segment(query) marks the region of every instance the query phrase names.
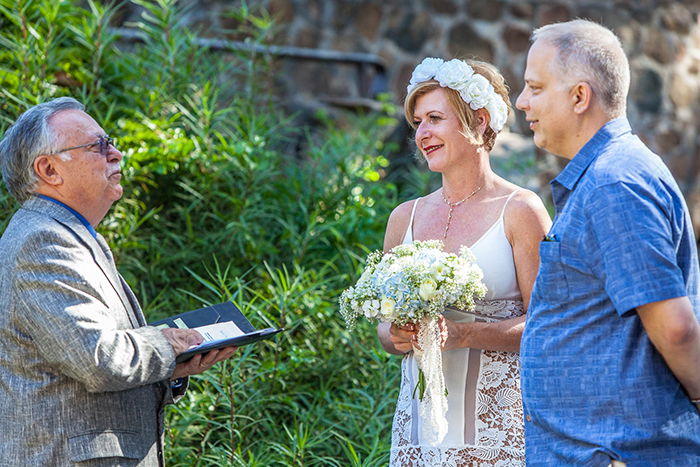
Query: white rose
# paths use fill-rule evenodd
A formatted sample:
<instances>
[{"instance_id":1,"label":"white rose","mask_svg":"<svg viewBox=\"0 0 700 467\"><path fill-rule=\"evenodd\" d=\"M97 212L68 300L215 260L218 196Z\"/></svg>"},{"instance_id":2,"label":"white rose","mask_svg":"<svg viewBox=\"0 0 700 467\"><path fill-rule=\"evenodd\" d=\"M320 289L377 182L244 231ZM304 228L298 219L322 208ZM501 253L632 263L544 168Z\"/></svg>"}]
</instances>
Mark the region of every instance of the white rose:
<instances>
[{"instance_id":1,"label":"white rose","mask_svg":"<svg viewBox=\"0 0 700 467\"><path fill-rule=\"evenodd\" d=\"M463 98L465 102L469 103L471 110L477 110L483 108L487 105L490 96L493 91L490 82L484 77L478 74L474 74L464 88L460 92L461 97Z\"/></svg>"},{"instance_id":2,"label":"white rose","mask_svg":"<svg viewBox=\"0 0 700 467\"><path fill-rule=\"evenodd\" d=\"M437 71L434 78L444 87L448 87L452 89L459 90L464 88L474 73L472 68L462 60L457 59L453 59L448 62L445 62Z\"/></svg>"},{"instance_id":3,"label":"white rose","mask_svg":"<svg viewBox=\"0 0 700 467\"><path fill-rule=\"evenodd\" d=\"M426 57L414 70L411 79L411 83L417 83L421 82L426 81L433 78L438 70L444 62L441 58Z\"/></svg>"},{"instance_id":4,"label":"white rose","mask_svg":"<svg viewBox=\"0 0 700 467\"><path fill-rule=\"evenodd\" d=\"M371 317L376 318L379 316L380 312L380 304L379 300L372 300L371 304L371 308L373 313Z\"/></svg>"},{"instance_id":5,"label":"white rose","mask_svg":"<svg viewBox=\"0 0 700 467\"><path fill-rule=\"evenodd\" d=\"M437 288L437 284L431 279L427 279L420 284L419 289L419 295L422 300L426 301L431 299L435 295Z\"/></svg>"},{"instance_id":6,"label":"white rose","mask_svg":"<svg viewBox=\"0 0 700 467\"><path fill-rule=\"evenodd\" d=\"M430 57L426 57L419 65L417 65L413 72L407 89L407 93L410 93L413 88L419 83L433 79L440 66L445 62L442 59Z\"/></svg>"},{"instance_id":7,"label":"white rose","mask_svg":"<svg viewBox=\"0 0 700 467\"><path fill-rule=\"evenodd\" d=\"M430 269L431 274L433 275L439 280L443 279L447 271L447 267L442 263L437 263L433 264Z\"/></svg>"},{"instance_id":8,"label":"white rose","mask_svg":"<svg viewBox=\"0 0 700 467\"><path fill-rule=\"evenodd\" d=\"M507 106L499 94L493 94L485 107L489 113L490 117L490 127L496 132L501 131L505 125L508 115Z\"/></svg>"},{"instance_id":9,"label":"white rose","mask_svg":"<svg viewBox=\"0 0 700 467\"><path fill-rule=\"evenodd\" d=\"M371 318L373 314L371 300L367 300L362 303L362 312L366 318Z\"/></svg>"},{"instance_id":10,"label":"white rose","mask_svg":"<svg viewBox=\"0 0 700 467\"><path fill-rule=\"evenodd\" d=\"M395 310L395 306L396 302L391 298L384 298L381 302L381 313L384 318L392 318Z\"/></svg>"}]
</instances>

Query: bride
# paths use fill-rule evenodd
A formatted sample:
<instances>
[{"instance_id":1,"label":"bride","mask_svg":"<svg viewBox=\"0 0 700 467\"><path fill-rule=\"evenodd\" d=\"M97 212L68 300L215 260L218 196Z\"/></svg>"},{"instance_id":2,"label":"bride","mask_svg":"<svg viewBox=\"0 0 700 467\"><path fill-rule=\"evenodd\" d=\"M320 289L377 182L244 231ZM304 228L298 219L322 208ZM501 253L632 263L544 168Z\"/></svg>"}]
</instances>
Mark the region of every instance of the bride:
<instances>
[{"instance_id":1,"label":"bride","mask_svg":"<svg viewBox=\"0 0 700 467\"><path fill-rule=\"evenodd\" d=\"M413 324L398 327L389 323L378 325L378 335L383 346L390 353L403 354L401 384L392 431L391 466L418 466L525 465L522 404L519 387L518 351L528 302L539 264L538 247L551 222L542 202L535 194L504 179L492 171L488 157L497 135L506 123L509 110L508 91L503 78L493 66L482 62L427 58L414 70L404 105L406 120L415 130L415 143L425 158L430 170L442 174L442 187L426 196L400 204L390 215L385 235L384 250L415 240L439 239L443 241L446 251L456 253L464 244L471 249L484 273L487 295L472 312L446 311L440 323L446 336L442 355L444 376L448 392L447 435L435 446L423 439L418 413L417 368L413 353L417 330Z\"/></svg>"}]
</instances>

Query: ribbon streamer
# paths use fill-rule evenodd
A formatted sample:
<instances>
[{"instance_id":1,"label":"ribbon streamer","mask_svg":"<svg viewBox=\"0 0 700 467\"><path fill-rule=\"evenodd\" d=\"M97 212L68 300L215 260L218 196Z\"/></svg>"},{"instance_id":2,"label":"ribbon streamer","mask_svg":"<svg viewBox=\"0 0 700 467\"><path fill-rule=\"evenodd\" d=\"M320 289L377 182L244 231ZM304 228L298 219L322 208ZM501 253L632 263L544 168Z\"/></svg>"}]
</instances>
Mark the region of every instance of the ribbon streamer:
<instances>
[{"instance_id":1,"label":"ribbon streamer","mask_svg":"<svg viewBox=\"0 0 700 467\"><path fill-rule=\"evenodd\" d=\"M418 348L413 349L419 371L422 371L425 379L425 391L419 403L419 415L421 419L421 433L424 440L431 446L437 446L446 436L448 427L446 415L447 411L447 402L445 382L442 366L441 336L437 318L426 316L419 321L418 342Z\"/></svg>"}]
</instances>

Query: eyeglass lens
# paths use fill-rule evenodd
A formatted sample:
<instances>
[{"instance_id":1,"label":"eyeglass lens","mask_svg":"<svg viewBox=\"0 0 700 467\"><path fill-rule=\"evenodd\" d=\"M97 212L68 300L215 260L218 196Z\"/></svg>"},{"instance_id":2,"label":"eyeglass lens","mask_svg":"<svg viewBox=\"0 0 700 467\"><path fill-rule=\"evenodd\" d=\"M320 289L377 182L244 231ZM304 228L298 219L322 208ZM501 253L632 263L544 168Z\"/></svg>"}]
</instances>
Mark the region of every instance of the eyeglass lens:
<instances>
[{"instance_id":1,"label":"eyeglass lens","mask_svg":"<svg viewBox=\"0 0 700 467\"><path fill-rule=\"evenodd\" d=\"M107 136L103 136L98 138L99 150L101 155L105 157L108 155L109 151L109 146L114 144L113 143L113 139L111 137Z\"/></svg>"}]
</instances>

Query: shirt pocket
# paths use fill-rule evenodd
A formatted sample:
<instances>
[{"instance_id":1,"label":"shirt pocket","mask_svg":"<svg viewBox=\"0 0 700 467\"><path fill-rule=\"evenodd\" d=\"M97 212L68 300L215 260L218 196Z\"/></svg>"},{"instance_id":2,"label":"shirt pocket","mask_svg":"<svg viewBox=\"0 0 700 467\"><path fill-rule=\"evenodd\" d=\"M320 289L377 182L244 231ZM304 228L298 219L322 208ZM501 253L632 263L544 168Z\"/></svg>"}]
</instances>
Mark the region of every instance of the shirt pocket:
<instances>
[{"instance_id":1,"label":"shirt pocket","mask_svg":"<svg viewBox=\"0 0 700 467\"><path fill-rule=\"evenodd\" d=\"M69 438L68 441L69 455L72 462L83 462L96 459L115 458L140 459L144 457L148 451L148 446L144 446L144 441L142 436L133 431L109 430L104 431L83 433Z\"/></svg>"},{"instance_id":2,"label":"shirt pocket","mask_svg":"<svg viewBox=\"0 0 700 467\"><path fill-rule=\"evenodd\" d=\"M561 245L559 241L542 241L539 248L540 260L539 272L538 273L532 295L539 300L546 302L550 302L561 297L565 297L569 295L569 287L564 270L564 265L562 261L561 249Z\"/></svg>"}]
</instances>

